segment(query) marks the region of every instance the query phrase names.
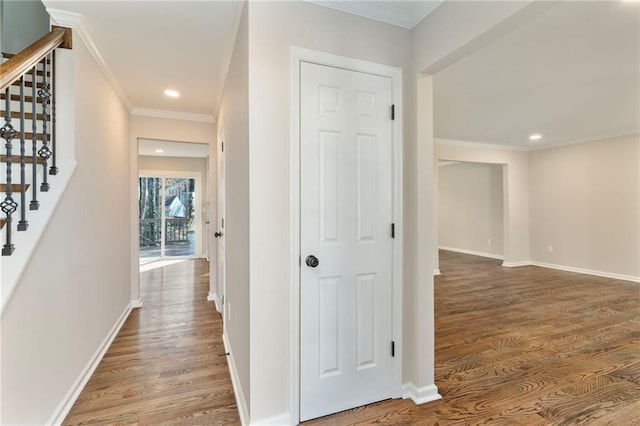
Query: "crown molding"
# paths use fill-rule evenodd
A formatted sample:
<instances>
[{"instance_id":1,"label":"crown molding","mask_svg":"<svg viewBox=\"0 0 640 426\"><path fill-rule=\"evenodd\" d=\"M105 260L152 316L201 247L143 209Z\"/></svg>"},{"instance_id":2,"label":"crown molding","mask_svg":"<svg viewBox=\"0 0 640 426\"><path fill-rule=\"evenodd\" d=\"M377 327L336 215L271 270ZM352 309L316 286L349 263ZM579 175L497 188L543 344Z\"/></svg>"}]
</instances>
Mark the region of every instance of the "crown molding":
<instances>
[{"instance_id":1,"label":"crown molding","mask_svg":"<svg viewBox=\"0 0 640 426\"><path fill-rule=\"evenodd\" d=\"M61 10L52 8L46 8L47 12L55 23L60 26L72 28L80 37L104 74L116 93L123 103L127 110L131 112L133 108L124 91L104 60L91 34L91 32L85 20L81 14Z\"/></svg>"},{"instance_id":2,"label":"crown molding","mask_svg":"<svg viewBox=\"0 0 640 426\"><path fill-rule=\"evenodd\" d=\"M463 141L437 138L434 138L434 144L439 145L458 146L471 148L486 149L496 150L511 151L530 151L531 149L527 147L518 146L510 145L490 144L478 142Z\"/></svg>"},{"instance_id":3,"label":"crown molding","mask_svg":"<svg viewBox=\"0 0 640 426\"><path fill-rule=\"evenodd\" d=\"M243 2L236 2L234 11L232 28L228 38L228 42L225 48L225 52L223 58L223 71L220 78L219 83L220 90L216 104L218 108L221 103L228 74L236 42L242 15L246 2L242 1ZM214 111L214 115L217 115L219 111Z\"/></svg>"},{"instance_id":4,"label":"crown molding","mask_svg":"<svg viewBox=\"0 0 640 426\"><path fill-rule=\"evenodd\" d=\"M172 119L190 121L210 123L215 123L214 115L200 114L161 110L135 107L131 111L131 115L157 118Z\"/></svg>"}]
</instances>

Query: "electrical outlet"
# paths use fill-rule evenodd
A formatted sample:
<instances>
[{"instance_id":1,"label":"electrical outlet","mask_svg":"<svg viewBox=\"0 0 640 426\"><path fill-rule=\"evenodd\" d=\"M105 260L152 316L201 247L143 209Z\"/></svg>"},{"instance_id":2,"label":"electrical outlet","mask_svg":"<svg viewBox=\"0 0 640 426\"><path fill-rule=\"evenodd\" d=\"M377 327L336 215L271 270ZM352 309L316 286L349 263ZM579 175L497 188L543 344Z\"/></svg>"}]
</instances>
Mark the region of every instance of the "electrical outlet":
<instances>
[{"instance_id":1,"label":"electrical outlet","mask_svg":"<svg viewBox=\"0 0 640 426\"><path fill-rule=\"evenodd\" d=\"M491 246L493 242L493 241L490 237L488 240L488 245Z\"/></svg>"},{"instance_id":2,"label":"electrical outlet","mask_svg":"<svg viewBox=\"0 0 640 426\"><path fill-rule=\"evenodd\" d=\"M548 245L547 248L547 252L549 253L553 253L554 247L552 245Z\"/></svg>"}]
</instances>

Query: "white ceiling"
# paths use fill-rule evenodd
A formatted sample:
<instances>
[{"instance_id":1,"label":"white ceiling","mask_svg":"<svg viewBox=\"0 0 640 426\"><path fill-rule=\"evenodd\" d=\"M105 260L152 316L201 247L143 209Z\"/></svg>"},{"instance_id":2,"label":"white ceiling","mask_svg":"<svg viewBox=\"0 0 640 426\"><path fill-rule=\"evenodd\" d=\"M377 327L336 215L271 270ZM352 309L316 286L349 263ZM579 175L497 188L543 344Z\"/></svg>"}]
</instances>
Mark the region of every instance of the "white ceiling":
<instances>
[{"instance_id":1,"label":"white ceiling","mask_svg":"<svg viewBox=\"0 0 640 426\"><path fill-rule=\"evenodd\" d=\"M372 1L348 0L305 0L305 1L330 8L391 24L409 29L412 28L434 10L437 6L441 4L444 0L376 0Z\"/></svg>"},{"instance_id":2,"label":"white ceiling","mask_svg":"<svg viewBox=\"0 0 640 426\"><path fill-rule=\"evenodd\" d=\"M527 137L535 131L544 136L535 146L570 143L639 131L640 2L613 1L603 2L563 2L499 39L436 74L434 91L435 131L436 138L524 147L532 147ZM42 0L48 8L64 10L80 14L115 83L128 101L133 112L146 115L214 118L217 113L242 5L240 1L78 0ZM317 4L408 28L412 27L440 4L441 0L391 1L332 1L310 0ZM168 87L183 93L179 99L166 98L162 93Z\"/></svg>"},{"instance_id":3,"label":"white ceiling","mask_svg":"<svg viewBox=\"0 0 640 426\"><path fill-rule=\"evenodd\" d=\"M148 0L126 1L104 0L100 1L56 0L42 0L46 7L80 14L99 52L116 82L121 88L131 107L140 110L156 110L215 116L222 93L223 83L231 56L237 23L242 3L235 1L166 1ZM167 98L162 92L166 89L174 89L181 93L180 99Z\"/></svg>"},{"instance_id":4,"label":"white ceiling","mask_svg":"<svg viewBox=\"0 0 640 426\"><path fill-rule=\"evenodd\" d=\"M572 143L640 132L640 4L636 2L609 1L605 2L566 2L559 4L506 36L486 46L435 75L434 80L434 116L436 137L453 140L525 147L536 147ZM530 142L528 136L539 132L543 138L537 142Z\"/></svg>"}]
</instances>

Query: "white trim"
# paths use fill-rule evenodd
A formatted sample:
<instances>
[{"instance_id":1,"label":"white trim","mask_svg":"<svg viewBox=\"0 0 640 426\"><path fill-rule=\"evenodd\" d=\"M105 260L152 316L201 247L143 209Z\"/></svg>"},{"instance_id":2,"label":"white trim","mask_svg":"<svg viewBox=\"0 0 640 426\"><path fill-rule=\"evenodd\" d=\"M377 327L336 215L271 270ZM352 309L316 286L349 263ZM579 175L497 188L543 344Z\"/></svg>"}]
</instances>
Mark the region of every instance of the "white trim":
<instances>
[{"instance_id":1,"label":"white trim","mask_svg":"<svg viewBox=\"0 0 640 426\"><path fill-rule=\"evenodd\" d=\"M633 276L614 273L607 272L574 267L547 263L534 261L531 261L527 264L535 266L564 271L589 275L615 279L633 282L640 283L640 276Z\"/></svg>"},{"instance_id":2,"label":"white trim","mask_svg":"<svg viewBox=\"0 0 640 426\"><path fill-rule=\"evenodd\" d=\"M469 250L459 248L455 248L446 246L439 246L439 249L442 250L460 253L478 256L495 259L502 260L505 258L501 255L488 253Z\"/></svg>"},{"instance_id":3,"label":"white trim","mask_svg":"<svg viewBox=\"0 0 640 426\"><path fill-rule=\"evenodd\" d=\"M140 308L144 305L143 304L141 299L131 300L131 307L134 308Z\"/></svg>"},{"instance_id":4,"label":"white trim","mask_svg":"<svg viewBox=\"0 0 640 426\"><path fill-rule=\"evenodd\" d=\"M410 399L417 405L442 399L442 396L438 392L438 387L434 384L418 388L411 382L407 383L403 384L403 399Z\"/></svg>"},{"instance_id":5,"label":"white trim","mask_svg":"<svg viewBox=\"0 0 640 426\"><path fill-rule=\"evenodd\" d=\"M529 266L532 264L531 261L527 260L524 261L512 262L503 261L502 266L505 267L514 267Z\"/></svg>"},{"instance_id":6,"label":"white trim","mask_svg":"<svg viewBox=\"0 0 640 426\"><path fill-rule=\"evenodd\" d=\"M116 93L124 104L128 111L132 111L132 106L121 86L108 66L102 56L88 26L84 17L80 14L47 7L46 10L56 24L74 29L80 37L104 74Z\"/></svg>"},{"instance_id":7,"label":"white trim","mask_svg":"<svg viewBox=\"0 0 640 426\"><path fill-rule=\"evenodd\" d=\"M102 359L106 352L124 324L132 309L131 301L126 307L118 319L87 364L62 400L58 405L46 424L49 425L58 425L62 423Z\"/></svg>"},{"instance_id":8,"label":"white trim","mask_svg":"<svg viewBox=\"0 0 640 426\"><path fill-rule=\"evenodd\" d=\"M215 123L215 119L213 115L202 114L198 114L182 112L161 110L136 107L130 110L131 115L149 117L190 121L211 123Z\"/></svg>"},{"instance_id":9,"label":"white trim","mask_svg":"<svg viewBox=\"0 0 640 426\"><path fill-rule=\"evenodd\" d=\"M255 421L251 421L250 424L252 426L271 426L271 425L275 426L292 425L291 421L289 417L289 413L282 413L282 414L274 416L269 417L261 420Z\"/></svg>"},{"instance_id":10,"label":"white trim","mask_svg":"<svg viewBox=\"0 0 640 426\"><path fill-rule=\"evenodd\" d=\"M433 274L434 276L438 276L442 274L441 273L440 269L434 269Z\"/></svg>"},{"instance_id":11,"label":"white trim","mask_svg":"<svg viewBox=\"0 0 640 426\"><path fill-rule=\"evenodd\" d=\"M213 292L210 292L207 297L207 301L213 301L215 304L216 311L219 313L222 313L222 311L220 307L220 302L217 293Z\"/></svg>"},{"instance_id":12,"label":"white trim","mask_svg":"<svg viewBox=\"0 0 640 426\"><path fill-rule=\"evenodd\" d=\"M403 359L402 348L403 326L402 283L403 278L402 263L403 231L402 216L402 136L403 111L402 104L402 69L385 65L292 46L290 52L290 215L289 269L290 281L290 359L290 403L289 419L294 425L299 422L300 381L299 383L300 348L300 204L300 62L307 62L387 77L392 80L392 99L396 107L396 118L392 123L393 141L393 188L394 192L393 205L393 216L396 229L396 237L393 241L393 299L392 304L393 326L392 334L396 345L396 355L393 361L393 387L390 392L390 397L402 397L402 365Z\"/></svg>"},{"instance_id":13,"label":"white trim","mask_svg":"<svg viewBox=\"0 0 640 426\"><path fill-rule=\"evenodd\" d=\"M237 369L226 333L223 333L222 337L225 350L228 355L226 356L230 373L233 388L240 419L241 425L246 425L248 424L247 420L250 418L248 408L246 404L246 400L243 394Z\"/></svg>"}]
</instances>

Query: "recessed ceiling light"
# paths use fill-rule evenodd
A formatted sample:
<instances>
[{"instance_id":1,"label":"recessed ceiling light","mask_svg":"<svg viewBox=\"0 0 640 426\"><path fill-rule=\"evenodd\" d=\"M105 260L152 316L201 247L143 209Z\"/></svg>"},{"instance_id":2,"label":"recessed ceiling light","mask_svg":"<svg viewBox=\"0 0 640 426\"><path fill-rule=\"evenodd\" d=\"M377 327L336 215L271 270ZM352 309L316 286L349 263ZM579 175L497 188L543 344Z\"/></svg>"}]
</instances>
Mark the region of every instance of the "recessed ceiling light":
<instances>
[{"instance_id":1,"label":"recessed ceiling light","mask_svg":"<svg viewBox=\"0 0 640 426\"><path fill-rule=\"evenodd\" d=\"M181 94L177 91L168 89L164 91L164 93L165 95L171 97L179 97L180 95Z\"/></svg>"},{"instance_id":2,"label":"recessed ceiling light","mask_svg":"<svg viewBox=\"0 0 640 426\"><path fill-rule=\"evenodd\" d=\"M162 149L156 149L155 152L158 153L164 153L164 150Z\"/></svg>"},{"instance_id":3,"label":"recessed ceiling light","mask_svg":"<svg viewBox=\"0 0 640 426\"><path fill-rule=\"evenodd\" d=\"M533 134L529 136L529 139L532 141L536 141L541 139L542 138L541 134Z\"/></svg>"}]
</instances>

